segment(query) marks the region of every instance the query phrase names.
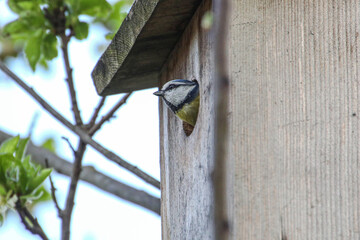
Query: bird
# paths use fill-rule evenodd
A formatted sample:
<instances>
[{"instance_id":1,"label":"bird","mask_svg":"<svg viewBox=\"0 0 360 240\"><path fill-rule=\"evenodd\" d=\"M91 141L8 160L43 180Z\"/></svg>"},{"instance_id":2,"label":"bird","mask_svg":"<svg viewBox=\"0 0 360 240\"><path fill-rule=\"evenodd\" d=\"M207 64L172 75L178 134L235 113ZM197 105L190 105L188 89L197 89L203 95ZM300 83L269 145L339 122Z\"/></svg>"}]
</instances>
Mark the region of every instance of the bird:
<instances>
[{"instance_id":1,"label":"bird","mask_svg":"<svg viewBox=\"0 0 360 240\"><path fill-rule=\"evenodd\" d=\"M168 82L164 84L161 90L154 92L153 94L162 98L166 104L171 110L178 118L194 127L196 123L199 109L200 99L199 88L199 84L196 79L192 80L179 79L175 79Z\"/></svg>"}]
</instances>

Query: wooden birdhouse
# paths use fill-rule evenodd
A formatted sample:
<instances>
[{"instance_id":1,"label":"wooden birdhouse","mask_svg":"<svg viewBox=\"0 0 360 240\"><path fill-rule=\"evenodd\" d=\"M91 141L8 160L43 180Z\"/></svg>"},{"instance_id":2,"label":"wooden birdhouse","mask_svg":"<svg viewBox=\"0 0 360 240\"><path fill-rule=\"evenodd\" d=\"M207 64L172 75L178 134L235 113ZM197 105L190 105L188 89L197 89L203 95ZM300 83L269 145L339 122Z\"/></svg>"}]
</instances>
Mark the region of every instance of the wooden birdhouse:
<instances>
[{"instance_id":1,"label":"wooden birdhouse","mask_svg":"<svg viewBox=\"0 0 360 240\"><path fill-rule=\"evenodd\" d=\"M230 239L360 239L360 228L360 121L360 62L360 1L313 1L303 0L281 1L247 0L231 0L227 41L230 83L228 118L229 129L228 150L228 189L230 225ZM214 57L214 37L212 29L204 29L201 24L204 14L212 9L212 0L137 0L110 45L96 65L92 75L98 93L102 96L159 86L172 79L197 79L200 85L200 109L197 122L193 131L188 137L185 133L182 122L160 101L160 120L161 210L163 239L214 239L214 208L212 174L214 166Z\"/></svg>"}]
</instances>

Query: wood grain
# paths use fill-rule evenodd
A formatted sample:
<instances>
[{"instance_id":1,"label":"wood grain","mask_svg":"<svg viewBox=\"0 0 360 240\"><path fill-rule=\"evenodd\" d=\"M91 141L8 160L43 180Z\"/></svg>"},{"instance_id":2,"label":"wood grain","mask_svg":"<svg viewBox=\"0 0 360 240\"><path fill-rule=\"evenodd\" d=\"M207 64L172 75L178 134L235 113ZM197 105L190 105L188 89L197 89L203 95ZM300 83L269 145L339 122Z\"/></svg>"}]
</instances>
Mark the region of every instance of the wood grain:
<instances>
[{"instance_id":1,"label":"wood grain","mask_svg":"<svg viewBox=\"0 0 360 240\"><path fill-rule=\"evenodd\" d=\"M359 101L359 43L360 1L319 1L301 0L295 1L233 0L229 42L229 55L231 86L230 98L231 104L229 115L231 135L229 149L230 154L229 181L231 228L231 239L360 239L359 203L360 199L359 184L359 136L360 132L359 123L360 106ZM181 127L181 122L160 102L161 133L162 207L163 239L213 239L213 210L211 181L213 136L213 101L211 89L213 85L213 43L208 33L204 33L199 27L199 14L209 6L205 2L195 15L170 58L161 76L161 84L173 78L196 78L200 80L200 87L202 95L198 122L192 134L187 138Z\"/></svg>"},{"instance_id":2,"label":"wood grain","mask_svg":"<svg viewBox=\"0 0 360 240\"><path fill-rule=\"evenodd\" d=\"M360 112L359 93L359 45L360 1L324 1L296 0L290 1L242 0L233 2L229 46L232 85L230 94L232 108L230 113L232 138L231 154L233 183L233 239L360 239L359 182L360 171L359 164L359 116Z\"/></svg>"},{"instance_id":3,"label":"wood grain","mask_svg":"<svg viewBox=\"0 0 360 240\"><path fill-rule=\"evenodd\" d=\"M231 236L233 240L242 239L252 240L259 239L360 239L359 205L360 163L359 127L360 105L359 79L360 31L360 0L325 1L297 0L286 1L274 0L233 0L229 40L230 108L228 116L230 124L228 191L230 197ZM160 79L159 86L174 78L199 79L201 99L198 121L191 135L187 137L183 130L182 123L160 100L161 170L162 205L161 210L163 239L213 239L213 207L211 174L213 169L214 125L213 110L214 56L212 35L200 28L202 14L211 8L211 0L204 0L182 34L178 35L176 27L168 22L166 9L155 8L151 21L164 23L167 34L163 38L161 30L152 24L136 34L137 45L129 47L130 57L119 61L118 56L124 53L118 48L104 65L105 73L112 75L105 83L101 93L106 94L154 86L153 78ZM168 7L177 2L179 16L188 13L180 7L183 1L159 1ZM166 37L177 43L174 49L166 44ZM173 50L171 54L164 49L156 42ZM110 66L114 68L112 72L105 69ZM120 65L129 67L121 70Z\"/></svg>"},{"instance_id":4,"label":"wood grain","mask_svg":"<svg viewBox=\"0 0 360 240\"><path fill-rule=\"evenodd\" d=\"M167 58L177 42L198 6L201 0L136 0L133 5L129 13L112 41L96 65L92 73L93 80L98 93L103 96L112 94L128 92L157 86L159 78L159 74Z\"/></svg>"},{"instance_id":5,"label":"wood grain","mask_svg":"<svg viewBox=\"0 0 360 240\"><path fill-rule=\"evenodd\" d=\"M194 129L190 136L186 136L181 121L160 100L160 134L161 176L162 204L161 208L162 224L162 239L213 239L213 199L211 175L213 168L213 157L214 118L211 114L214 110L213 102L214 58L212 50L213 42L210 33L201 29L200 24L203 13L211 8L210 1L204 1L195 14L163 69L160 86L169 80L177 78L192 79L197 79L199 83L201 99L198 119Z\"/></svg>"}]
</instances>

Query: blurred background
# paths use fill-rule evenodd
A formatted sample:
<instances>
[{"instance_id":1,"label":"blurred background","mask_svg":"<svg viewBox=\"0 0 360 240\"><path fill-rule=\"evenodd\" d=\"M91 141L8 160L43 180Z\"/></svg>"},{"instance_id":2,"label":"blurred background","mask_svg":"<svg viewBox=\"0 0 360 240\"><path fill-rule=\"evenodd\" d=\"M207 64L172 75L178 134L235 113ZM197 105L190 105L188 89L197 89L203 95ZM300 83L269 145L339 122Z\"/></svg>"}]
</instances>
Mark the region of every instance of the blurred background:
<instances>
[{"instance_id":1,"label":"blurred background","mask_svg":"<svg viewBox=\"0 0 360 240\"><path fill-rule=\"evenodd\" d=\"M76 194L71 227L71 239L161 239L160 217L155 213L125 201L85 183L80 181ZM159 155L159 136L158 99L151 94L156 89L134 92L128 100L126 104L119 109L112 120L106 123L94 138L104 146L157 179L160 180ZM56 152L59 156L69 161L73 161L73 154L67 143L61 138L66 136L76 148L77 142L77 137L50 115L13 81L0 72L0 130L14 136L18 134L22 137L31 135L31 139L36 145L40 145L50 138L54 141ZM100 99L96 92L90 75L93 68L110 41L104 37L110 32L102 23L90 24L88 37L84 40L71 39L69 46L70 62L73 68L73 74L79 107L83 118L88 120ZM47 68L38 65L34 73L22 52L15 57L6 57L6 65L29 85L31 86L58 111L69 120L73 119L65 78L65 70L60 50L58 56L49 62ZM114 179L120 180L138 189L146 191L160 198L160 191L150 186L103 157L89 146L84 157L83 165L90 165ZM57 216L57 212L52 201L48 201L36 205L33 211L39 222L50 239L60 239L61 222ZM26 230L16 212L9 211L3 224L0 228L0 239L14 239L18 240L41 239ZM70 179L53 171L52 176L57 189L56 194L61 207L64 204ZM18 17L8 8L7 1L0 0L0 29ZM100 111L100 116L105 114L123 95L115 95L107 98L104 108ZM7 50L3 42L0 46L0 55ZM48 179L45 186L50 189ZM129 11L128 7L120 11ZM86 15L83 20L88 20Z\"/></svg>"}]
</instances>

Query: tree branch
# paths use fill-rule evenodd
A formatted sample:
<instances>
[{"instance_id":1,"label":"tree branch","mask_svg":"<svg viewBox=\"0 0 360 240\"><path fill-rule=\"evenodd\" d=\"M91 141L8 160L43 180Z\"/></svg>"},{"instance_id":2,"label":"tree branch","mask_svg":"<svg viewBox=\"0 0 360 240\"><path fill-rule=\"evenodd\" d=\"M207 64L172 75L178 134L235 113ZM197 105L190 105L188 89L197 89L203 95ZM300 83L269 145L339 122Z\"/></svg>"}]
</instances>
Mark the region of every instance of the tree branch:
<instances>
[{"instance_id":1,"label":"tree branch","mask_svg":"<svg viewBox=\"0 0 360 240\"><path fill-rule=\"evenodd\" d=\"M83 124L80 112L77 101L76 94L73 81L72 72L73 71L70 65L68 51L68 44L70 40L70 37L65 35L64 31L60 36L62 44L61 48L62 50L65 68L67 76L66 79L69 91L69 94L71 99L72 109L74 116L75 121L77 126L82 126Z\"/></svg>"},{"instance_id":2,"label":"tree branch","mask_svg":"<svg viewBox=\"0 0 360 240\"><path fill-rule=\"evenodd\" d=\"M129 98L132 93L131 91L130 93L128 93L120 99L120 100L106 115L102 117L100 121L94 125L93 125L89 131L89 135L92 136L95 132L99 130L103 124L111 118L114 114L122 105L126 103L127 99Z\"/></svg>"},{"instance_id":3,"label":"tree branch","mask_svg":"<svg viewBox=\"0 0 360 240\"><path fill-rule=\"evenodd\" d=\"M49 177L51 188L51 193L52 199L58 212L58 215L61 219L63 215L63 211L60 207L57 200L55 192L56 192L56 189L54 184L52 180L51 174L50 173ZM45 164L46 168L49 168L50 167L48 161L47 157L45 160Z\"/></svg>"},{"instance_id":4,"label":"tree branch","mask_svg":"<svg viewBox=\"0 0 360 240\"><path fill-rule=\"evenodd\" d=\"M27 230L36 235L38 235L44 240L48 240L48 238L39 224L36 218L34 218L27 208L22 206L20 200L18 200L15 205L15 209L16 209L20 216L21 220L25 226Z\"/></svg>"},{"instance_id":5,"label":"tree branch","mask_svg":"<svg viewBox=\"0 0 360 240\"><path fill-rule=\"evenodd\" d=\"M78 148L75 153L75 159L72 170L70 185L66 201L65 208L62 215L62 239L67 240L65 239L70 239L70 225L72 212L74 205L74 201L76 190L80 176L81 171L82 167L82 161L86 148L86 143L85 143L81 140L79 140Z\"/></svg>"},{"instance_id":6,"label":"tree branch","mask_svg":"<svg viewBox=\"0 0 360 240\"><path fill-rule=\"evenodd\" d=\"M228 121L227 117L228 109L229 83L227 60L227 37L229 6L229 0L215 0L213 8L215 12L215 26L213 34L215 38L215 71L216 75L215 80L215 143L215 157L214 178L215 226L215 239L220 240L225 240L229 239L230 226L229 222L227 204L227 190L228 190L226 181L227 173L227 161L228 133Z\"/></svg>"},{"instance_id":7,"label":"tree branch","mask_svg":"<svg viewBox=\"0 0 360 240\"><path fill-rule=\"evenodd\" d=\"M147 174L141 170L127 162L118 156L114 153L104 147L94 140L85 132L79 127L73 125L60 114L43 99L31 88L26 84L16 75L10 70L0 61L0 69L5 73L17 83L37 101L41 106L62 123L81 138L81 140L90 145L96 150L108 159L113 161L124 168L131 172L148 183L159 189L160 189L160 182L151 176Z\"/></svg>"},{"instance_id":8,"label":"tree branch","mask_svg":"<svg viewBox=\"0 0 360 240\"><path fill-rule=\"evenodd\" d=\"M88 125L88 128L92 128L93 127L95 123L99 113L105 102L106 98L107 97L102 97L98 104L98 105L95 109L89 122L87 125Z\"/></svg>"},{"instance_id":9,"label":"tree branch","mask_svg":"<svg viewBox=\"0 0 360 240\"><path fill-rule=\"evenodd\" d=\"M62 136L61 138L66 141L69 147L72 151L75 157L76 154L76 151L67 137Z\"/></svg>"},{"instance_id":10,"label":"tree branch","mask_svg":"<svg viewBox=\"0 0 360 240\"><path fill-rule=\"evenodd\" d=\"M153 196L143 191L133 188L126 184L120 182L103 174L95 169L94 167L88 166L83 166L80 176L80 179L106 192L114 195L120 198L135 204L143 207L155 213L160 214L160 199ZM43 148L35 146L30 140L26 151L32 156L32 160L37 163L45 167L48 166L53 168L59 173L67 176L71 176L73 167L71 163L59 157L55 154ZM0 143L6 140L12 136L0 131ZM48 162L48 165L46 165L46 158Z\"/></svg>"},{"instance_id":11,"label":"tree branch","mask_svg":"<svg viewBox=\"0 0 360 240\"><path fill-rule=\"evenodd\" d=\"M33 116L29 127L28 134L27 134L29 138L30 138L32 134L34 129L35 129L35 125L37 124L39 116L39 112L37 111L36 111Z\"/></svg>"}]
</instances>

